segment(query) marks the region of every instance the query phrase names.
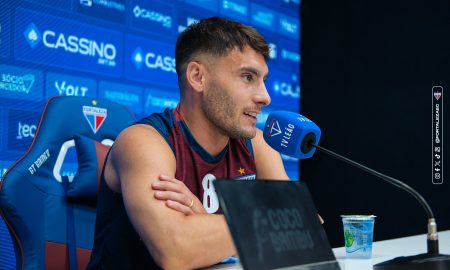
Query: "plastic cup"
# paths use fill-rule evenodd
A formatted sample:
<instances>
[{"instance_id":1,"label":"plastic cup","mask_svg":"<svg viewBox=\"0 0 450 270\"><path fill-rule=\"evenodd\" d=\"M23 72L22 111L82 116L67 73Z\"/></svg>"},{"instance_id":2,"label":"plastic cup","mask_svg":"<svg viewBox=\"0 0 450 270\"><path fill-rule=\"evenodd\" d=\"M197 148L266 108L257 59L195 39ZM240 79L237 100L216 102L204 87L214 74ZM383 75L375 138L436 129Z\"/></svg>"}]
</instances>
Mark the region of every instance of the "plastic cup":
<instances>
[{"instance_id":1,"label":"plastic cup","mask_svg":"<svg viewBox=\"0 0 450 270\"><path fill-rule=\"evenodd\" d=\"M346 257L351 258L363 258L367 259L372 257L372 246L374 225L375 215L341 215L343 224L345 245L346 249Z\"/></svg>"}]
</instances>

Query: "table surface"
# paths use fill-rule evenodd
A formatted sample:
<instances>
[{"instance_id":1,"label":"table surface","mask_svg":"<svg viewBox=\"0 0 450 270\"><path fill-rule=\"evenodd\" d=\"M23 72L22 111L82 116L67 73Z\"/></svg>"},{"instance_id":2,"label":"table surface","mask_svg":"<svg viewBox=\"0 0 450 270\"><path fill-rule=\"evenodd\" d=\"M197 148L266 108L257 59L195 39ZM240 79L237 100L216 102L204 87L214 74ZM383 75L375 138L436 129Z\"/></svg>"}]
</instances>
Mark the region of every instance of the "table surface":
<instances>
[{"instance_id":1,"label":"table surface","mask_svg":"<svg viewBox=\"0 0 450 270\"><path fill-rule=\"evenodd\" d=\"M345 247L334 248L333 251L336 258L342 270L371 270L373 265L385 261L401 256L408 256L426 253L427 246L426 234L418 235L394 239L373 242L372 253L372 259L356 259L346 258L345 251ZM450 254L450 230L439 232L439 238L440 254ZM216 265L207 269L214 270L218 269L237 270L243 269L239 263L231 264Z\"/></svg>"}]
</instances>

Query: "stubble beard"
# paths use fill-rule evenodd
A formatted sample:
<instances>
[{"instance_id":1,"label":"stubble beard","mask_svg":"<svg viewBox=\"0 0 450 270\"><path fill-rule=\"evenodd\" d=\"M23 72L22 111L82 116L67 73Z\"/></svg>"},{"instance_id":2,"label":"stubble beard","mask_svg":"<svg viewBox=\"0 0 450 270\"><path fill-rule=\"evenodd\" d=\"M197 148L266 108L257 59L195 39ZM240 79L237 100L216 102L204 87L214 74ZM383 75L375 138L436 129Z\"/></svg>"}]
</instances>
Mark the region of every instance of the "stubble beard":
<instances>
[{"instance_id":1,"label":"stubble beard","mask_svg":"<svg viewBox=\"0 0 450 270\"><path fill-rule=\"evenodd\" d=\"M237 107L231 96L227 94L225 89L219 86L218 82L212 82L202 101L202 109L204 114L209 121L220 130L222 134L235 139L248 138L250 139L256 136L256 131L254 127L250 130L247 130L241 127L239 121L241 112Z\"/></svg>"}]
</instances>

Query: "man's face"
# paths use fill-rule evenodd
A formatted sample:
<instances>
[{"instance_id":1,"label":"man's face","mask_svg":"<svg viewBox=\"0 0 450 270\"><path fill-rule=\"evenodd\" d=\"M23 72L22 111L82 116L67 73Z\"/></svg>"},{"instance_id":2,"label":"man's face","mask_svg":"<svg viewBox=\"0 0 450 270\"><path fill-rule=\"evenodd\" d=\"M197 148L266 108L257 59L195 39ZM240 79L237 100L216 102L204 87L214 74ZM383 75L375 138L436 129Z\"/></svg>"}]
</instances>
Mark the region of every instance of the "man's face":
<instances>
[{"instance_id":1,"label":"man's face","mask_svg":"<svg viewBox=\"0 0 450 270\"><path fill-rule=\"evenodd\" d=\"M256 115L261 112L261 107L270 104L270 98L265 87L264 81L268 73L268 68L263 56L247 46L243 51L236 49L232 50L227 56L218 58L210 57L206 79L206 87L202 102L202 108L207 119L221 131L224 135L235 138L253 138L256 134Z\"/></svg>"}]
</instances>

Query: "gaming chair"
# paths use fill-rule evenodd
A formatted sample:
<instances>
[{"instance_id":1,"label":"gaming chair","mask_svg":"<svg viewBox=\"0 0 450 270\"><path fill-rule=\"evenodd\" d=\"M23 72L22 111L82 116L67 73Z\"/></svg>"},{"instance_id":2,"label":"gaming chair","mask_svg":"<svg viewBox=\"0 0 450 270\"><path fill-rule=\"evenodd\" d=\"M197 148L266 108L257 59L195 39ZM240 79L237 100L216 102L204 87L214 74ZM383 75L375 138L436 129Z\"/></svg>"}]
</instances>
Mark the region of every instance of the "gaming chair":
<instances>
[{"instance_id":1,"label":"gaming chair","mask_svg":"<svg viewBox=\"0 0 450 270\"><path fill-rule=\"evenodd\" d=\"M16 259L16 269L85 269L88 262L93 244L98 183L107 151L120 132L135 121L133 114L123 106L106 100L95 100L90 98L62 96L50 98L45 105L33 142L25 154L8 169L0 183L0 212L8 228L13 242ZM75 147L78 164L77 173L72 176L63 176L61 170L67 153L70 147Z\"/></svg>"}]
</instances>

